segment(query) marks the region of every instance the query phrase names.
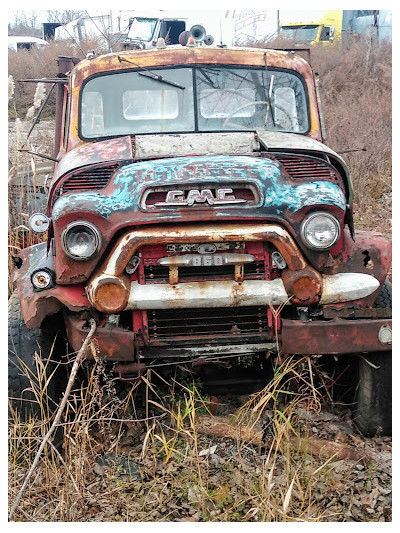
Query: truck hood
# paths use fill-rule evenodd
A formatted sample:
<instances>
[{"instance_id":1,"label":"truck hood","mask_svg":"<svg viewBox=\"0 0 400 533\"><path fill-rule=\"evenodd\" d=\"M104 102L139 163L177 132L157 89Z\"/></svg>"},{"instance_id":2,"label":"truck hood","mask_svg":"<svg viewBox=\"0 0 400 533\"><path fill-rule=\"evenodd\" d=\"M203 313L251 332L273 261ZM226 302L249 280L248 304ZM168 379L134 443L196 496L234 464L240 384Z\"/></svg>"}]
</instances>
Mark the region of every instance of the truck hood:
<instances>
[{"instance_id":1,"label":"truck hood","mask_svg":"<svg viewBox=\"0 0 400 533\"><path fill-rule=\"evenodd\" d=\"M167 220L187 219L192 216L202 218L207 211L207 217L280 217L285 218L284 213L293 215L307 206L322 205L333 205L344 211L346 207L345 194L337 183L322 179L294 181L288 178L281 166L275 158L234 155L226 156L210 156L192 156L156 159L127 164L118 170L104 189L97 192L85 191L66 194L55 201L52 215L54 221L68 213L79 215L80 211L90 211L107 219L123 211L131 213L136 222L154 222L158 219ZM224 190L241 189L251 185L256 192L252 203L226 202L226 206L204 200L194 204L172 205L157 204L147 207L145 200L150 192L164 194L163 201L169 189L178 192L184 190L212 190L220 188Z\"/></svg>"},{"instance_id":2,"label":"truck hood","mask_svg":"<svg viewBox=\"0 0 400 533\"><path fill-rule=\"evenodd\" d=\"M334 151L317 140L299 134L259 130L255 132L234 132L224 133L220 132L204 133L164 134L125 136L82 145L65 154L55 169L53 184L62 176L79 168L94 164L120 161L125 162L148 159L178 157L184 156L249 155L262 151L273 152L286 152L317 156L326 155L342 176L345 185L347 197L347 203L351 204L353 195L351 181L348 169L343 159Z\"/></svg>"}]
</instances>

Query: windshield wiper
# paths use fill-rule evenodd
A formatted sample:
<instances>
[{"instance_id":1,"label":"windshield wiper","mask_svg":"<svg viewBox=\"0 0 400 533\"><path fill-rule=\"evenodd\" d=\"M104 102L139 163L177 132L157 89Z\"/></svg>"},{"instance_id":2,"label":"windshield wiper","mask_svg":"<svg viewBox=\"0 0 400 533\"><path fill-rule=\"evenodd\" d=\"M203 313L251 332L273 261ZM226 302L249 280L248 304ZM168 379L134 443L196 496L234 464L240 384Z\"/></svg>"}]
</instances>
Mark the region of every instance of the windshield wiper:
<instances>
[{"instance_id":1,"label":"windshield wiper","mask_svg":"<svg viewBox=\"0 0 400 533\"><path fill-rule=\"evenodd\" d=\"M165 84L179 88L183 90L185 89L185 87L172 81L170 81L166 79L162 76L155 73L135 63L134 62L123 57L118 55L117 57L118 57L119 62L127 62L145 70L145 72L138 72L139 75L145 76Z\"/></svg>"},{"instance_id":2,"label":"windshield wiper","mask_svg":"<svg viewBox=\"0 0 400 533\"><path fill-rule=\"evenodd\" d=\"M168 85L170 85L179 88L183 90L185 89L185 87L179 84L172 81L166 79L160 75L154 74L156 73L149 71L145 71L147 72L138 72L139 75L147 77Z\"/></svg>"}]
</instances>

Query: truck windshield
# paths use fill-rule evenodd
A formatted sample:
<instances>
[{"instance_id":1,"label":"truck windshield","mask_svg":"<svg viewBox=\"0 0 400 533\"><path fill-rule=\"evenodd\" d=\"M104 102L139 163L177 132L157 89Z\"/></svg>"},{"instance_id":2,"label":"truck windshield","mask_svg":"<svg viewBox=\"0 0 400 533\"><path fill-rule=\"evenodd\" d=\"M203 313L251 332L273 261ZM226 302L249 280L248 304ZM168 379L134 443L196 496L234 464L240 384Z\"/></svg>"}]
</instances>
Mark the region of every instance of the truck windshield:
<instances>
[{"instance_id":1,"label":"truck windshield","mask_svg":"<svg viewBox=\"0 0 400 533\"><path fill-rule=\"evenodd\" d=\"M130 134L154 133L225 131L253 131L266 128L272 130L305 133L309 130L307 99L304 82L293 71L261 68L246 68L205 66L194 68L175 68L113 73L92 78L84 86L81 94L80 117L80 133L83 139L91 139Z\"/></svg>"},{"instance_id":2,"label":"truck windshield","mask_svg":"<svg viewBox=\"0 0 400 533\"><path fill-rule=\"evenodd\" d=\"M153 35L156 24L158 19L142 18L134 18L131 25L128 35L129 38L134 39L139 39L145 41L150 41Z\"/></svg>"},{"instance_id":3,"label":"truck windshield","mask_svg":"<svg viewBox=\"0 0 400 533\"><path fill-rule=\"evenodd\" d=\"M319 26L317 25L303 25L301 26L285 26L281 27L280 33L281 37L286 39L299 41L310 42L316 40Z\"/></svg>"}]
</instances>

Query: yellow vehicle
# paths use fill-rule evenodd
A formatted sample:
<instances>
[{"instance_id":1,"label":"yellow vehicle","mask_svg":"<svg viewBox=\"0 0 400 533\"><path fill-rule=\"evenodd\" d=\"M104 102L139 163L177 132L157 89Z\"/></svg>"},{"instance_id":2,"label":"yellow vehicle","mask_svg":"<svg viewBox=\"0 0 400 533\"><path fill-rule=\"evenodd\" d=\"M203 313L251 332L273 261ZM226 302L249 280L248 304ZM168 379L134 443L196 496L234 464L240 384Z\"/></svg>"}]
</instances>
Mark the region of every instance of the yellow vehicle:
<instances>
[{"instance_id":1,"label":"yellow vehicle","mask_svg":"<svg viewBox=\"0 0 400 533\"><path fill-rule=\"evenodd\" d=\"M338 43L341 39L343 14L343 10L334 10L330 11L327 11L322 18L312 21L297 22L281 24L280 27L280 36L297 43L317 44L315 43Z\"/></svg>"}]
</instances>

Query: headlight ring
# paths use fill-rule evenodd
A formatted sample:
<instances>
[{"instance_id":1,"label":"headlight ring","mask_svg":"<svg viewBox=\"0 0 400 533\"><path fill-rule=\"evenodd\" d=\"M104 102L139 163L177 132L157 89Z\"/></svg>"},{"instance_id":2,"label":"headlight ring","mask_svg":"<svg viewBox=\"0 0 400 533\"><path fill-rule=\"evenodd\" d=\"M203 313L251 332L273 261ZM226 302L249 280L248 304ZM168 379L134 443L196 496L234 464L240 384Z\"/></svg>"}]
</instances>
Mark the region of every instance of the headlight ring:
<instances>
[{"instance_id":1,"label":"headlight ring","mask_svg":"<svg viewBox=\"0 0 400 533\"><path fill-rule=\"evenodd\" d=\"M329 249L336 243L339 238L341 229L339 221L331 214L323 212L314 212L305 219L302 224L300 233L303 243L309 248L320 251Z\"/></svg>"},{"instance_id":2,"label":"headlight ring","mask_svg":"<svg viewBox=\"0 0 400 533\"><path fill-rule=\"evenodd\" d=\"M71 258L78 261L82 261L87 260L96 255L100 249L101 239L100 234L97 228L91 223L84 221L75 221L68 225L61 235L61 242L64 252Z\"/></svg>"}]
</instances>

